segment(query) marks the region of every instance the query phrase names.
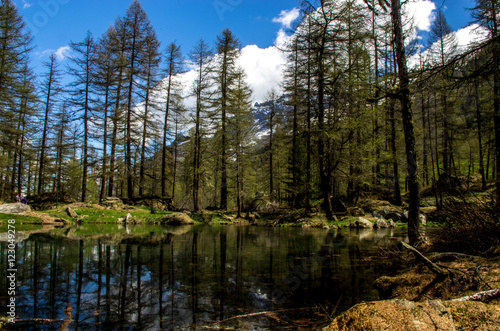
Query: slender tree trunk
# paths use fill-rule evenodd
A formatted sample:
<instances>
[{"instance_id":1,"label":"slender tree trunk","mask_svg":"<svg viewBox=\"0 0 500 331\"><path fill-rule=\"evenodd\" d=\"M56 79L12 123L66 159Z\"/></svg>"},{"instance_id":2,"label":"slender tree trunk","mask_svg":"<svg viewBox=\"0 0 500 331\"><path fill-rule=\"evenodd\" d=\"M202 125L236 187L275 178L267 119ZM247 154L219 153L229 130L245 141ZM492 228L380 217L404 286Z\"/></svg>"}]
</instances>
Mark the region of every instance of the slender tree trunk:
<instances>
[{"instance_id":1,"label":"slender tree trunk","mask_svg":"<svg viewBox=\"0 0 500 331\"><path fill-rule=\"evenodd\" d=\"M317 59L318 71L318 91L317 95L318 101L318 121L319 137L318 145L319 167L321 184L320 184L323 200L323 209L329 219L333 216L333 210L331 202L330 190L329 186L330 182L329 172L327 168L327 157L325 148L327 136L325 130L325 103L324 105L325 81L324 54L325 42L324 37L319 50Z\"/></svg>"},{"instance_id":2,"label":"slender tree trunk","mask_svg":"<svg viewBox=\"0 0 500 331\"><path fill-rule=\"evenodd\" d=\"M105 199L106 195L106 187L107 157L108 127L107 129L108 123L108 113L109 91L109 85L107 85L105 92L104 116L103 131L104 129L103 138L103 148L102 169L101 180L100 203Z\"/></svg>"},{"instance_id":3,"label":"slender tree trunk","mask_svg":"<svg viewBox=\"0 0 500 331\"><path fill-rule=\"evenodd\" d=\"M131 37L132 43L130 51L131 51L131 61L129 69L130 73L128 91L127 99L128 101L127 107L126 122L126 141L125 164L125 168L127 184L127 198L132 199L134 195L133 170L132 163L132 125L133 117L132 119L133 105L133 90L135 75L136 66L137 38L138 38L136 28L133 28L133 36ZM138 17L139 16L135 15L135 20L134 27L137 27L138 23Z\"/></svg>"},{"instance_id":4,"label":"slender tree trunk","mask_svg":"<svg viewBox=\"0 0 500 331\"><path fill-rule=\"evenodd\" d=\"M389 103L389 115L391 126L391 147L394 177L394 188L393 186L394 194L394 204L400 206L402 205L402 201L400 183L400 179L398 161L397 155L396 140L396 127L395 108L395 104L396 100L392 99Z\"/></svg>"},{"instance_id":5,"label":"slender tree trunk","mask_svg":"<svg viewBox=\"0 0 500 331\"><path fill-rule=\"evenodd\" d=\"M202 58L200 55L199 72L199 84L200 84L197 88L197 104L196 108L195 129L194 149L193 170L193 206L195 212L199 210L200 168L201 146L201 134L200 130L201 122L201 87L203 75L203 67Z\"/></svg>"},{"instance_id":6,"label":"slender tree trunk","mask_svg":"<svg viewBox=\"0 0 500 331\"><path fill-rule=\"evenodd\" d=\"M226 132L226 124L227 90L228 86L227 85L227 68L226 59L224 59L221 87L222 96L221 103L222 116L221 121L222 126L221 133L222 146L221 157L221 203L220 208L223 210L227 210L228 189L227 182L227 169Z\"/></svg>"},{"instance_id":7,"label":"slender tree trunk","mask_svg":"<svg viewBox=\"0 0 500 331\"><path fill-rule=\"evenodd\" d=\"M274 166L273 163L273 130L274 108L275 107L274 102L276 101L272 100L273 104L269 120L270 135L269 136L269 187L270 199L273 200L275 199L274 192L274 185L273 180L274 176L273 171Z\"/></svg>"},{"instance_id":8,"label":"slender tree trunk","mask_svg":"<svg viewBox=\"0 0 500 331\"><path fill-rule=\"evenodd\" d=\"M171 97L171 90L172 78L170 73L169 77L167 91L167 99L165 109L164 125L163 132L162 161L161 180L161 184L162 196L165 197L167 196L167 162L166 158L167 154L167 142L168 122L168 118L170 109ZM172 72L172 69L169 71Z\"/></svg>"},{"instance_id":9,"label":"slender tree trunk","mask_svg":"<svg viewBox=\"0 0 500 331\"><path fill-rule=\"evenodd\" d=\"M400 87L399 96L401 102L407 161L408 171L409 197L408 228L408 234L410 245L415 245L420 238L419 229L419 207L420 203L417 156L411 106L411 102L405 50L401 19L400 0L391 0L391 16L394 32L398 72Z\"/></svg>"},{"instance_id":10,"label":"slender tree trunk","mask_svg":"<svg viewBox=\"0 0 500 331\"><path fill-rule=\"evenodd\" d=\"M175 126L175 138L173 155L174 159L173 169L172 188L172 201L175 205L176 182L177 178L177 173L178 153L178 122L176 119Z\"/></svg>"},{"instance_id":11,"label":"slender tree trunk","mask_svg":"<svg viewBox=\"0 0 500 331\"><path fill-rule=\"evenodd\" d=\"M49 71L47 93L45 104L44 121L42 135L41 147L40 154L39 173L38 178L39 182L38 187L38 195L42 194L44 189L44 181L45 159L45 155L47 147L48 126L49 118L50 106L52 90L52 86L54 73L55 58L54 55L51 59Z\"/></svg>"},{"instance_id":12,"label":"slender tree trunk","mask_svg":"<svg viewBox=\"0 0 500 331\"><path fill-rule=\"evenodd\" d=\"M422 124L423 132L422 136L423 150L423 170L424 184L427 185L429 184L428 160L427 137L426 124L426 120L425 111L426 113L425 101L423 92L422 90L421 101L421 106Z\"/></svg>"},{"instance_id":13,"label":"slender tree trunk","mask_svg":"<svg viewBox=\"0 0 500 331\"><path fill-rule=\"evenodd\" d=\"M84 122L84 135L83 158L83 164L82 187L82 194L81 201L86 203L87 197L87 191L88 169L88 152L89 130L89 106L90 90L89 92L90 86L90 71L89 54L87 54L87 70L86 74L85 97L85 104L83 120Z\"/></svg>"}]
</instances>

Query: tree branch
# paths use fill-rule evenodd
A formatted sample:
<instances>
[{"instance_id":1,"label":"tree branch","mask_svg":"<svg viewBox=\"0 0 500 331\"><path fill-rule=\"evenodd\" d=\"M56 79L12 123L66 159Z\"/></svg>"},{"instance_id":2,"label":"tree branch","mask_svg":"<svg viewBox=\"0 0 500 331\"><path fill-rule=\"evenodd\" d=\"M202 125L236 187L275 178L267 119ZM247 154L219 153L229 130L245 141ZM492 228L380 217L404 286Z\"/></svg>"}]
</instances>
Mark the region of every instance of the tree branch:
<instances>
[{"instance_id":1,"label":"tree branch","mask_svg":"<svg viewBox=\"0 0 500 331\"><path fill-rule=\"evenodd\" d=\"M448 275L448 273L428 259L421 253L418 250L402 241L401 242L401 243L404 247L412 252L418 260L422 261L429 269L431 271L438 276L443 277L444 277Z\"/></svg>"},{"instance_id":2,"label":"tree branch","mask_svg":"<svg viewBox=\"0 0 500 331\"><path fill-rule=\"evenodd\" d=\"M500 289L494 289L489 291L479 292L477 293L472 295L466 296L459 298L453 299L450 301L487 301L500 298Z\"/></svg>"}]
</instances>

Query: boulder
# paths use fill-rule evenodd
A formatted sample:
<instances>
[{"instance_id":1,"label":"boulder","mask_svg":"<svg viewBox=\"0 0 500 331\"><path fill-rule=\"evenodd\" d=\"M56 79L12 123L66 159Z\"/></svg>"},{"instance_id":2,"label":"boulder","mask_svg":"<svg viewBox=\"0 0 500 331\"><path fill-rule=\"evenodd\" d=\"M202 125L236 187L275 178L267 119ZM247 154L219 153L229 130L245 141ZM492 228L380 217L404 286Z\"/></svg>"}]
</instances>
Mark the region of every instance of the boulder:
<instances>
[{"instance_id":1,"label":"boulder","mask_svg":"<svg viewBox=\"0 0 500 331\"><path fill-rule=\"evenodd\" d=\"M182 213L178 212L180 213L175 213L167 215L162 218L162 223L164 223L170 225L188 225L195 224L195 223L186 213Z\"/></svg>"},{"instance_id":2,"label":"boulder","mask_svg":"<svg viewBox=\"0 0 500 331\"><path fill-rule=\"evenodd\" d=\"M9 204L4 204L0 205L0 213L7 214L21 214L27 212L31 212L31 210L30 206L25 204L19 203L7 203Z\"/></svg>"},{"instance_id":3,"label":"boulder","mask_svg":"<svg viewBox=\"0 0 500 331\"><path fill-rule=\"evenodd\" d=\"M74 218L78 217L78 215L72 208L68 206L66 209L66 213L67 213L69 217Z\"/></svg>"},{"instance_id":4,"label":"boulder","mask_svg":"<svg viewBox=\"0 0 500 331\"><path fill-rule=\"evenodd\" d=\"M123 204L123 202L120 198L114 197L107 197L107 198L101 201L101 204L110 207L108 206L120 205L118 204Z\"/></svg>"},{"instance_id":5,"label":"boulder","mask_svg":"<svg viewBox=\"0 0 500 331\"><path fill-rule=\"evenodd\" d=\"M419 219L422 226L426 226L427 224L427 218L425 214L419 214Z\"/></svg>"},{"instance_id":6,"label":"boulder","mask_svg":"<svg viewBox=\"0 0 500 331\"><path fill-rule=\"evenodd\" d=\"M373 224L368 220L362 217L358 217L357 219L351 222L349 226L352 228L373 228Z\"/></svg>"},{"instance_id":7,"label":"boulder","mask_svg":"<svg viewBox=\"0 0 500 331\"><path fill-rule=\"evenodd\" d=\"M385 301L367 302L356 305L338 317L324 330L329 331L351 330L356 331L361 330L365 331L386 330L407 330L411 331L426 330L456 331L453 317L451 311L439 300L435 300L423 302L412 302L407 300L395 299L396 300Z\"/></svg>"},{"instance_id":8,"label":"boulder","mask_svg":"<svg viewBox=\"0 0 500 331\"><path fill-rule=\"evenodd\" d=\"M407 218L400 213L394 212L390 212L385 215L385 219L389 220L393 220L395 222L399 222L404 221L402 220Z\"/></svg>"},{"instance_id":9,"label":"boulder","mask_svg":"<svg viewBox=\"0 0 500 331\"><path fill-rule=\"evenodd\" d=\"M388 228L389 226L389 225L384 219L380 218L375 222L375 223L373 227L376 228Z\"/></svg>"}]
</instances>

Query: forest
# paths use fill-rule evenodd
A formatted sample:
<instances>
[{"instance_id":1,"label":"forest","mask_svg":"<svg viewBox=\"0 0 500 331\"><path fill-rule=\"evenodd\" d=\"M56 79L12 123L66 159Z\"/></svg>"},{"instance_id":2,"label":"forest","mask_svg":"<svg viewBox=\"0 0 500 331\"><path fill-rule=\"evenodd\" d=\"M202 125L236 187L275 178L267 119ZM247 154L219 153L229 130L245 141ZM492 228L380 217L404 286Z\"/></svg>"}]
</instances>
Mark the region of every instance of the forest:
<instances>
[{"instance_id":1,"label":"forest","mask_svg":"<svg viewBox=\"0 0 500 331\"><path fill-rule=\"evenodd\" d=\"M165 44L157 38L154 28L139 0L133 1L124 15L119 17L102 36L96 37L89 31L83 40L70 42L71 52L68 65L62 66L54 53L44 65L44 74L36 78L30 63L34 42L13 0L2 0L0 10L0 200L12 202L17 194L27 195L30 202L44 196L61 201L97 202L112 196L130 199L147 196L172 198L177 209L201 210L209 208L237 211L239 216L258 200L270 201L287 208L319 208L330 218L340 207L339 202L354 204L361 198L376 197L400 206L405 200L409 205L409 220L418 220L421 193L426 193L439 207L445 193L459 186L492 193L492 201L500 202L500 48L498 31L500 4L497 0L476 0L471 12L477 28L486 31L484 38L466 48L460 47L442 11L438 10L426 45L408 35L414 33L411 19L402 15L400 0L326 0L301 2L301 15L283 52L288 56L284 85L269 92L265 102L253 104L244 70L236 64L242 45L229 27L220 32L213 45L200 38L195 48L186 52L175 42ZM197 71L193 86L182 86L179 77L189 69ZM186 106L187 97L195 99L194 106Z\"/></svg>"}]
</instances>

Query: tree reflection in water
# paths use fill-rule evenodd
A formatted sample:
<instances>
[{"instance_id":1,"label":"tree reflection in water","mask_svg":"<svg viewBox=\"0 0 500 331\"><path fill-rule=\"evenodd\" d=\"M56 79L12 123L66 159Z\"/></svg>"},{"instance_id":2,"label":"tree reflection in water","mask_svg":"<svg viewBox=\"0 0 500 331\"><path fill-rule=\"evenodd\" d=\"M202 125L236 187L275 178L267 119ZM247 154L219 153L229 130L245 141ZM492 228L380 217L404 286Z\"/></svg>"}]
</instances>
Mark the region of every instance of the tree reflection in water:
<instances>
[{"instance_id":1,"label":"tree reflection in water","mask_svg":"<svg viewBox=\"0 0 500 331\"><path fill-rule=\"evenodd\" d=\"M41 318L61 321L45 325L44 329L57 329L66 317L64 312L69 303L73 308L71 330L112 329L166 330L178 328L200 329L206 326L251 329L292 329L297 327L318 328L328 322L328 318L363 300L373 300L379 298L372 284L377 277L387 272L381 260L370 258L376 255L376 246L395 244L394 234L389 232L327 231L319 229L273 228L233 226L193 226L182 231L170 228L155 228L146 236L115 235L72 238L50 234L33 234L18 245L18 283L17 314L22 319ZM0 285L6 289L7 243L2 242ZM4 293L0 298L1 309L5 310L7 297ZM18 324L24 329L31 326Z\"/></svg>"}]
</instances>

